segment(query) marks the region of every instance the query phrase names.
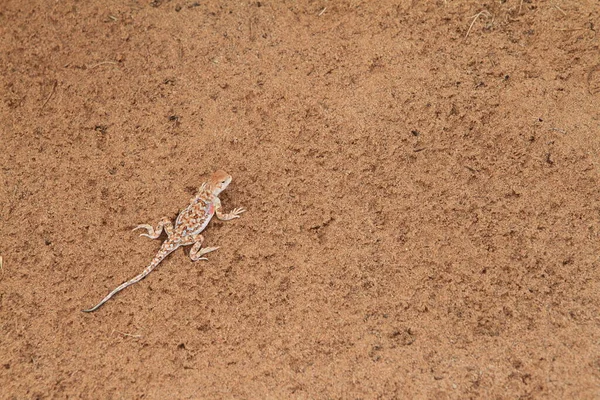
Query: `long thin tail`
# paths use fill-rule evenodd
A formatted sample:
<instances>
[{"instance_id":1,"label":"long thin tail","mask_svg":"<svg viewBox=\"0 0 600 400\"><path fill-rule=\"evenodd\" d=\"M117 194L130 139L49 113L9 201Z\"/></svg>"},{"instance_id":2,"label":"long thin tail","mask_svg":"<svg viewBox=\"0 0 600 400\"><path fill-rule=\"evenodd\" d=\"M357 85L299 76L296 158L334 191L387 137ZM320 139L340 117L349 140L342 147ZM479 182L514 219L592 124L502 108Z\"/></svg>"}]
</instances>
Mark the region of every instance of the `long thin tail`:
<instances>
[{"instance_id":1,"label":"long thin tail","mask_svg":"<svg viewBox=\"0 0 600 400\"><path fill-rule=\"evenodd\" d=\"M158 253L149 265L145 268L143 272L130 280L122 284L116 288L111 292L95 306L89 309L81 310L87 313L95 311L116 294L127 287L136 283L140 281L146 277L155 267L159 265L161 261L165 259L170 253L177 249L178 246L167 242L169 241L165 241L161 247Z\"/></svg>"}]
</instances>

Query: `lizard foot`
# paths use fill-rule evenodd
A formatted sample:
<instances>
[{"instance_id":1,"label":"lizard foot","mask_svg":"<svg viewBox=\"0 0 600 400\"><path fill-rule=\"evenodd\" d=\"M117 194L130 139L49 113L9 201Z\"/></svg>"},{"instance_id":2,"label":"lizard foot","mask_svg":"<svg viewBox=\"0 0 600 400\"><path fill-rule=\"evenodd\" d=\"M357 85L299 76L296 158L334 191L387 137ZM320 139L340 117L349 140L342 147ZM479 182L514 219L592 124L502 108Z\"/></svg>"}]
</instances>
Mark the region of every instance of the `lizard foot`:
<instances>
[{"instance_id":1,"label":"lizard foot","mask_svg":"<svg viewBox=\"0 0 600 400\"><path fill-rule=\"evenodd\" d=\"M144 229L148 232L140 234L140 236L144 236L153 239L159 238L164 228L164 230L169 238L173 231L173 226L171 221L167 217L163 217L159 222L156 228L154 228L148 224L143 224L139 225L132 230L134 231L140 229Z\"/></svg>"},{"instance_id":2,"label":"lizard foot","mask_svg":"<svg viewBox=\"0 0 600 400\"><path fill-rule=\"evenodd\" d=\"M239 214L240 214L246 211L246 209L242 207L238 207L240 208L236 208L230 212L230 216L231 215L235 218L239 218Z\"/></svg>"},{"instance_id":3,"label":"lizard foot","mask_svg":"<svg viewBox=\"0 0 600 400\"><path fill-rule=\"evenodd\" d=\"M245 208L241 207L240 208L236 208L231 211L231 212L224 214L217 211L217 217L221 220L228 221L236 218L240 218L239 214L240 214L246 211Z\"/></svg>"},{"instance_id":4,"label":"lizard foot","mask_svg":"<svg viewBox=\"0 0 600 400\"><path fill-rule=\"evenodd\" d=\"M204 255L210 252L217 250L220 247L205 247L207 248L203 248L198 251L194 251L193 247L190 253L190 258L194 261L205 260L209 260L205 257L201 257Z\"/></svg>"},{"instance_id":5,"label":"lizard foot","mask_svg":"<svg viewBox=\"0 0 600 400\"><path fill-rule=\"evenodd\" d=\"M139 229L146 229L148 233L143 233L139 235L141 236L145 236L150 238L154 238L153 235L155 233L153 228L151 225L147 224L141 224L131 230L134 231L135 231Z\"/></svg>"}]
</instances>

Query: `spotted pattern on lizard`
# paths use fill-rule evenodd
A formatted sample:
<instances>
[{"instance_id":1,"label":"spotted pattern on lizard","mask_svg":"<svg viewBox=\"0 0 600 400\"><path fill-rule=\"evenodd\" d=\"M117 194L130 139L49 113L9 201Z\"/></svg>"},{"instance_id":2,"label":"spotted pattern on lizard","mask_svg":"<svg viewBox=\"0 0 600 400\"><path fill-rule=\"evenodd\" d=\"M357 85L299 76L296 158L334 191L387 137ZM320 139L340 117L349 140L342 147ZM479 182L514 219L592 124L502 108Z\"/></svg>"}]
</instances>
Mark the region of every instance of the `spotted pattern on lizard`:
<instances>
[{"instance_id":1,"label":"spotted pattern on lizard","mask_svg":"<svg viewBox=\"0 0 600 400\"><path fill-rule=\"evenodd\" d=\"M144 229L148 232L140 235L153 239L158 239L164 229L168 238L163 242L159 251L151 262L142 273L117 287L95 306L89 309L83 310L83 312L92 312L96 310L116 294L127 287L141 281L171 253L182 246L191 245L190 257L193 261L206 260L205 254L217 250L219 247L202 247L204 238L201 234L215 214L219 220L228 221L239 217L245 210L244 208L236 208L229 213L224 213L218 196L230 183L232 179L226 172L219 170L212 174L208 182L202 184L188 206L179 213L174 226L169 218L163 217L158 223L156 229L148 224L139 225L133 230Z\"/></svg>"}]
</instances>

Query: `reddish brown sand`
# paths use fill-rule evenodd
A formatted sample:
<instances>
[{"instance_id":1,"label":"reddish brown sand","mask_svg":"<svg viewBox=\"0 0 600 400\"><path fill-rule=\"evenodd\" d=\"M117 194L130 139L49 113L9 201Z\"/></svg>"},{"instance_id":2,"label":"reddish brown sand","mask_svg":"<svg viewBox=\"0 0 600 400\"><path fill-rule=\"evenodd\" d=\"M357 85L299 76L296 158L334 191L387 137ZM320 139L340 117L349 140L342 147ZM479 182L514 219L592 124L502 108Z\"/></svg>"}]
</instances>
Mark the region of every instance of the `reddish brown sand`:
<instances>
[{"instance_id":1,"label":"reddish brown sand","mask_svg":"<svg viewBox=\"0 0 600 400\"><path fill-rule=\"evenodd\" d=\"M600 8L596 0L410 1L385 2L349 1L44 1L3 0L0 5L0 257L0 398L329 398L333 399L600 398ZM148 278L120 293L92 315L81 313L122 282L143 271L161 244L130 232L133 226L175 216L203 180L216 168L226 169L235 179L222 198L226 210L243 205L249 212L232 222L213 221L206 231L206 245L222 247L204 260L193 264L182 249L171 255Z\"/></svg>"}]
</instances>

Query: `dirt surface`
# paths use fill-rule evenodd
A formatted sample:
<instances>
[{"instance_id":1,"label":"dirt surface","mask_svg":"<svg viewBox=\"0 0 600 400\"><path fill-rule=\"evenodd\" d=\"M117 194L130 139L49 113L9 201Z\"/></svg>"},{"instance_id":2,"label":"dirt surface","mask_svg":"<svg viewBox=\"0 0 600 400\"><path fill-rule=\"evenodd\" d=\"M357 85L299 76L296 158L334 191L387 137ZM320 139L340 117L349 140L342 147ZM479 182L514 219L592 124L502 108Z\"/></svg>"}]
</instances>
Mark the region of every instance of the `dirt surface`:
<instances>
[{"instance_id":1,"label":"dirt surface","mask_svg":"<svg viewBox=\"0 0 600 400\"><path fill-rule=\"evenodd\" d=\"M307 1L5 1L0 2L0 257L0 398L425 398L438 399L495 398L600 398L600 38L598 1ZM146 279L120 293L92 315L81 313L119 284L142 271L161 244L129 232L133 226L175 216L212 171L225 168L235 179L222 197L224 208L247 207L240 220L211 222L205 235L208 246L221 246L207 261L191 262L186 251L175 252Z\"/></svg>"}]
</instances>

